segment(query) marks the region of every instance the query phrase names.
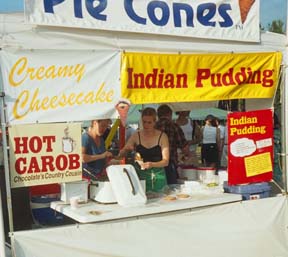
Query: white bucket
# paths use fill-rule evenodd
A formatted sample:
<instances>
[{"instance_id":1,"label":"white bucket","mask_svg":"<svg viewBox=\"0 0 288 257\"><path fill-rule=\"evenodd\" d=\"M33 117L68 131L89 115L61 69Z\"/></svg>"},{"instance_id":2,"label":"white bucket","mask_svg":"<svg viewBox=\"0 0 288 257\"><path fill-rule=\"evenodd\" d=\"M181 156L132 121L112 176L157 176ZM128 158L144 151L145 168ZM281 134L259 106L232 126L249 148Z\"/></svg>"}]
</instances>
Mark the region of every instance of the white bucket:
<instances>
[{"instance_id":1,"label":"white bucket","mask_svg":"<svg viewBox=\"0 0 288 257\"><path fill-rule=\"evenodd\" d=\"M178 167L180 168L179 170L181 173L181 177L186 180L198 181L197 180L199 179L198 172L197 168L196 168L192 166L183 166L185 165Z\"/></svg>"},{"instance_id":2,"label":"white bucket","mask_svg":"<svg viewBox=\"0 0 288 257\"><path fill-rule=\"evenodd\" d=\"M101 203L116 203L117 201L111 186L111 183L108 181L92 181L89 188L90 195L89 193L90 199L91 199Z\"/></svg>"},{"instance_id":3,"label":"white bucket","mask_svg":"<svg viewBox=\"0 0 288 257\"><path fill-rule=\"evenodd\" d=\"M196 193L201 191L202 189L201 185L199 181L185 181L183 186L182 184L181 188L183 193L191 194Z\"/></svg>"},{"instance_id":4,"label":"white bucket","mask_svg":"<svg viewBox=\"0 0 288 257\"><path fill-rule=\"evenodd\" d=\"M87 180L83 180L81 181L69 182L61 183L61 201L63 201L69 204L70 198L74 197L78 197L80 202L87 202L88 200L88 182Z\"/></svg>"},{"instance_id":5,"label":"white bucket","mask_svg":"<svg viewBox=\"0 0 288 257\"><path fill-rule=\"evenodd\" d=\"M219 181L219 185L223 185L225 181L228 181L228 174L227 170L219 170L218 173Z\"/></svg>"},{"instance_id":6,"label":"white bucket","mask_svg":"<svg viewBox=\"0 0 288 257\"><path fill-rule=\"evenodd\" d=\"M215 177L216 169L211 167L198 167L197 170L198 170L199 178L200 181L205 184L214 183L215 183Z\"/></svg>"}]
</instances>

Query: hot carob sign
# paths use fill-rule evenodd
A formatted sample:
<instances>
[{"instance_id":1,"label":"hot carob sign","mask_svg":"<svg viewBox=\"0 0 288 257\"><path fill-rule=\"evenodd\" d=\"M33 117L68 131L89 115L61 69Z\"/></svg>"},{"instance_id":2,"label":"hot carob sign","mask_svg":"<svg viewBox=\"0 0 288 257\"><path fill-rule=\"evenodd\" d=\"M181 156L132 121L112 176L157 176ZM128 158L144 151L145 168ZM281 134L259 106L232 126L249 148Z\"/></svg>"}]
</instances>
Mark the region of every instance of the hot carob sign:
<instances>
[{"instance_id":1,"label":"hot carob sign","mask_svg":"<svg viewBox=\"0 0 288 257\"><path fill-rule=\"evenodd\" d=\"M11 188L48 184L81 180L82 176L81 138L81 123L59 123L55 124L35 124L17 125L9 127L10 163Z\"/></svg>"}]
</instances>

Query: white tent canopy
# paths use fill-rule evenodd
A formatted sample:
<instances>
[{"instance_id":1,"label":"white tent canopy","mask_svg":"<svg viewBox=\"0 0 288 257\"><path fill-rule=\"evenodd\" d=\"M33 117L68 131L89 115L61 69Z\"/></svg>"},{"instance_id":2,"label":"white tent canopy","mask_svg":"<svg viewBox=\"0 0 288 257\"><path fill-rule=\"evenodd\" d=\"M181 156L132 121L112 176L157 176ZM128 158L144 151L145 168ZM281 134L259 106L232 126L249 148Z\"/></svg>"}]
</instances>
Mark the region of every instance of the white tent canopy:
<instances>
[{"instance_id":1,"label":"white tent canopy","mask_svg":"<svg viewBox=\"0 0 288 257\"><path fill-rule=\"evenodd\" d=\"M5 49L21 49L42 50L46 49L65 50L77 50L110 49L122 51L150 52L165 53L197 53L226 52L270 52L281 51L286 57L285 44L286 36L278 34L266 32L261 34L261 43L236 42L232 41L211 40L194 38L169 36L124 32L107 31L71 28L36 26L25 24L23 12L17 14L0 14L0 20L1 24L0 31L0 48ZM193 109L217 107L215 100L210 102L176 103L171 103L172 109L175 111L183 109ZM247 110L270 108L273 104L273 99L258 99L255 101L249 98L246 102Z\"/></svg>"},{"instance_id":2,"label":"white tent canopy","mask_svg":"<svg viewBox=\"0 0 288 257\"><path fill-rule=\"evenodd\" d=\"M282 63L285 68L287 64L286 36L269 32L261 33L261 40L259 43L213 40L186 37L168 36L137 33L108 31L57 27L36 26L25 24L23 12L16 14L0 14L0 48L5 50L9 49L11 51L20 49L33 51L42 50L58 50L56 51L68 50L72 51L79 50L100 50L109 49L123 51L154 52L159 53L207 53L220 52L224 53L231 52L251 53L264 52L273 52L278 51L282 52L284 57ZM209 102L177 103L171 103L173 111L184 110L193 110L203 108L217 107L217 103L214 100ZM272 108L273 104L273 99L248 99L246 102L246 110L255 110L268 108ZM286 108L286 100L282 103ZM285 122L288 119L281 119ZM282 142L286 142L285 137ZM286 91L282 93L285 95Z\"/></svg>"},{"instance_id":3,"label":"white tent canopy","mask_svg":"<svg viewBox=\"0 0 288 257\"><path fill-rule=\"evenodd\" d=\"M0 14L0 20L1 24L0 31L1 36L0 45L1 48L40 49L57 49L70 50L81 49L85 50L90 49L116 49L128 51L153 52L165 53L172 52L181 53L179 52L192 53L231 52L262 52L281 51L285 54L285 36L278 34L266 32L261 34L261 43L254 43L214 40L199 39L184 37L178 37L154 35L137 33L95 30L67 28L36 26L25 24L23 14Z\"/></svg>"},{"instance_id":4,"label":"white tent canopy","mask_svg":"<svg viewBox=\"0 0 288 257\"><path fill-rule=\"evenodd\" d=\"M160 53L208 53L219 52L223 53L232 52L250 53L279 51L283 53L283 67L287 66L286 36L270 32L261 33L261 41L258 43L214 40L184 37L157 35L126 32L120 32L71 28L37 26L25 24L23 12L17 14L0 14L0 48L11 51L20 49L33 51L42 50L86 50L94 50L109 49L121 51L153 52ZM172 111L187 110L193 110L201 108L206 108L217 107L217 102L213 101L207 102L179 103L171 103ZM246 110L256 110L269 108L273 107L273 99L247 99L245 103L246 105ZM285 122L284 127L287 127L287 119L281 119ZM286 107L286 101L283 101L284 110ZM287 94L284 86L283 95ZM285 137L283 137L283 142L286 142Z\"/></svg>"},{"instance_id":5,"label":"white tent canopy","mask_svg":"<svg viewBox=\"0 0 288 257\"><path fill-rule=\"evenodd\" d=\"M168 250L174 242L181 247L181 256L191 256L191 251L196 250L197 256L260 256L287 256L287 200L280 197L257 202L225 206L192 212L190 217L184 217L185 223L180 216L161 220L161 216L157 221L112 224L98 225L96 231L89 226L80 226L77 234L70 228L62 228L56 231L51 230L14 233L13 240L18 251L16 256L35 256L41 253L42 257L51 255L58 256L66 255L79 256L120 256L113 244L111 248L111 237L115 231L119 231L119 238L114 237L116 244L120 237L126 244L117 244L123 256L137 256L134 251L142 249L142 256L148 256L142 248L153 249L146 246L145 241L154 233L160 237L148 243L159 250L154 244L159 240L163 245L161 255L170 256L177 256L176 247L172 251ZM165 53L181 53L248 52L252 53L281 51L284 55L283 63L286 68L286 36L267 32L261 34L261 43L253 43L213 40L131 33L55 27L33 26L24 23L24 15L20 14L0 14L0 48L13 50L24 49L34 51L47 49L52 50L91 50L112 49L122 51L131 51ZM254 99L246 101L248 109L260 109L273 107L273 99ZM173 110L189 109L193 110L197 104L203 108L216 107L215 102L195 103L173 104ZM213 245L213 242L221 243L225 242L225 246ZM181 237L186 244L183 249ZM198 240L201 231L203 240ZM123 226L129 231L124 234ZM212 222L211 217L219 217ZM138 237L144 237L141 241L137 241ZM88 239L83 235L92 235ZM146 230L148 224L151 230ZM171 242L172 236L176 240ZM47 246L50 250L45 252ZM132 250L127 254L131 246ZM224 252L228 248L230 252ZM161 256L155 254L149 256ZM283 142L287 141L284 136ZM149 235L144 233L149 231ZM211 243L207 247L207 242ZM206 237L208 241L204 241Z\"/></svg>"}]
</instances>

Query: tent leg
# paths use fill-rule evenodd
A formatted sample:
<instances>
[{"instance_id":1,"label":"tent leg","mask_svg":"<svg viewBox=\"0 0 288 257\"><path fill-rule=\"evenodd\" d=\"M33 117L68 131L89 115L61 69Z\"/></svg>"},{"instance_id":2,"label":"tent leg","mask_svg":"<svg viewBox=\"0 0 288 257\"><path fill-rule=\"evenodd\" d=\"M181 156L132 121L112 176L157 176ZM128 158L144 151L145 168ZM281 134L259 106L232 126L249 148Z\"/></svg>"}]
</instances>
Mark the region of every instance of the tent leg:
<instances>
[{"instance_id":1,"label":"tent leg","mask_svg":"<svg viewBox=\"0 0 288 257\"><path fill-rule=\"evenodd\" d=\"M1 91L0 98L0 110L1 120L2 140L3 149L4 163L4 167L5 177L6 189L7 203L8 213L9 227L9 231L12 232L14 231L13 219L12 206L11 194L10 179L9 165L7 149L8 147L6 134L6 129L5 108L4 99L5 93ZM3 212L1 212L1 213L3 217ZM2 204L1 207L2 209Z\"/></svg>"},{"instance_id":2,"label":"tent leg","mask_svg":"<svg viewBox=\"0 0 288 257\"><path fill-rule=\"evenodd\" d=\"M287 67L286 64L283 68L283 72L282 76L283 84L282 89L283 89L281 98L282 104L281 116L282 124L281 128L282 128L281 134L282 140L282 152L283 154L281 155L282 159L282 166L284 190L287 194L288 183L287 180L288 174L287 176L288 170L288 162L287 157L288 159L287 150L287 133L288 123L288 119L287 115L288 115L287 111L288 105L287 101L288 93L287 89L288 77Z\"/></svg>"},{"instance_id":3,"label":"tent leg","mask_svg":"<svg viewBox=\"0 0 288 257\"><path fill-rule=\"evenodd\" d=\"M4 230L5 232L4 228L3 213L2 203L1 192L1 188L0 190L0 256L6 256L5 251L5 235Z\"/></svg>"}]
</instances>

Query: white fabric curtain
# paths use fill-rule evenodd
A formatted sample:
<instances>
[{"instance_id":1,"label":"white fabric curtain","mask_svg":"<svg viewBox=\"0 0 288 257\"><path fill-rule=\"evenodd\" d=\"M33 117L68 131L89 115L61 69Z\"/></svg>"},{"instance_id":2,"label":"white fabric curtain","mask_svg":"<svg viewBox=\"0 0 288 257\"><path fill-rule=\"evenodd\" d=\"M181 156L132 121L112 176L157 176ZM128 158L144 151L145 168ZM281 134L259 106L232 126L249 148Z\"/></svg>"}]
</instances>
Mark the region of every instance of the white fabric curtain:
<instances>
[{"instance_id":1,"label":"white fabric curtain","mask_svg":"<svg viewBox=\"0 0 288 257\"><path fill-rule=\"evenodd\" d=\"M199 209L192 209L191 213L161 215L131 220L94 224L69 226L56 228L17 232L12 235L12 240L15 251L17 257L52 257L68 256L79 257L121 257L159 257L163 256L168 257L232 257L271 257L275 256L282 257L288 256L288 235L287 231L288 217L287 200L286 196L270 198L233 203Z\"/></svg>"}]
</instances>

